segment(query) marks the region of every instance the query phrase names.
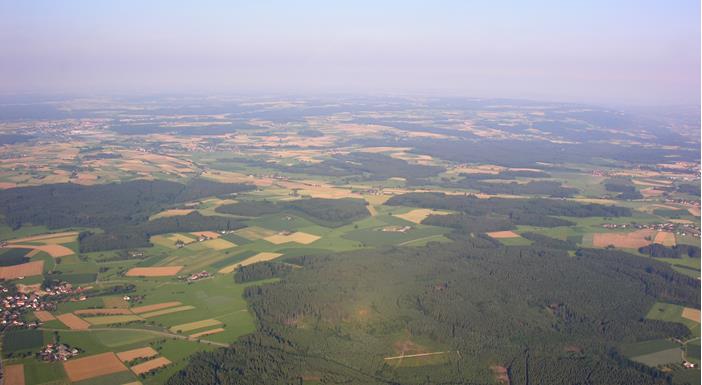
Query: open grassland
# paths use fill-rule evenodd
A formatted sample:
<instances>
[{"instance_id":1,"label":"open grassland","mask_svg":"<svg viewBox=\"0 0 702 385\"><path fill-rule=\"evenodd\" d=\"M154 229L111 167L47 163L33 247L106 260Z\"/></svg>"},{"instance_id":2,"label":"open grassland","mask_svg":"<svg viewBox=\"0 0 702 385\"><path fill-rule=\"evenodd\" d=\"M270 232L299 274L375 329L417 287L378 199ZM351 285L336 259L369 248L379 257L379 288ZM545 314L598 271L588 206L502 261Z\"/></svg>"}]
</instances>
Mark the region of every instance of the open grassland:
<instances>
[{"instance_id":1,"label":"open grassland","mask_svg":"<svg viewBox=\"0 0 702 385\"><path fill-rule=\"evenodd\" d=\"M77 315L82 316L90 316L111 315L130 315L133 313L129 309L121 308L105 308L107 309L100 308L95 309L80 309L73 312Z\"/></svg>"},{"instance_id":2,"label":"open grassland","mask_svg":"<svg viewBox=\"0 0 702 385\"><path fill-rule=\"evenodd\" d=\"M673 348L643 355L632 357L631 359L637 362L639 362L651 367L657 367L657 366L675 363L678 363L682 361L682 355L683 351L678 347Z\"/></svg>"},{"instance_id":3,"label":"open grassland","mask_svg":"<svg viewBox=\"0 0 702 385\"><path fill-rule=\"evenodd\" d=\"M107 353L99 354L67 361L63 363L64 368L69 378L72 382L76 382L97 377L128 370L114 353L109 352Z\"/></svg>"},{"instance_id":4,"label":"open grassland","mask_svg":"<svg viewBox=\"0 0 702 385\"><path fill-rule=\"evenodd\" d=\"M660 302L656 302L646 315L646 318L664 321L680 323L687 326L695 337L700 337L700 323L689 318L683 317L684 307L679 305ZM698 309L691 309L687 314L694 318L695 310L698 318L699 316L699 311Z\"/></svg>"},{"instance_id":5,"label":"open grassland","mask_svg":"<svg viewBox=\"0 0 702 385\"><path fill-rule=\"evenodd\" d=\"M625 344L620 347L621 353L628 357L634 357L646 355L670 349L679 348L680 344L667 339L658 339L656 340L652 340L633 343Z\"/></svg>"},{"instance_id":6,"label":"open grassland","mask_svg":"<svg viewBox=\"0 0 702 385\"><path fill-rule=\"evenodd\" d=\"M278 232L271 230L256 226L251 226L241 229L237 230L233 233L239 236L252 241L275 235Z\"/></svg>"},{"instance_id":7,"label":"open grassland","mask_svg":"<svg viewBox=\"0 0 702 385\"><path fill-rule=\"evenodd\" d=\"M102 299L104 306L108 308L127 308L129 304L125 301L123 297L117 296L103 296Z\"/></svg>"},{"instance_id":8,"label":"open grassland","mask_svg":"<svg viewBox=\"0 0 702 385\"><path fill-rule=\"evenodd\" d=\"M143 318L135 315L112 315L108 316L99 316L83 318L92 325L108 325L143 320Z\"/></svg>"}]
</instances>

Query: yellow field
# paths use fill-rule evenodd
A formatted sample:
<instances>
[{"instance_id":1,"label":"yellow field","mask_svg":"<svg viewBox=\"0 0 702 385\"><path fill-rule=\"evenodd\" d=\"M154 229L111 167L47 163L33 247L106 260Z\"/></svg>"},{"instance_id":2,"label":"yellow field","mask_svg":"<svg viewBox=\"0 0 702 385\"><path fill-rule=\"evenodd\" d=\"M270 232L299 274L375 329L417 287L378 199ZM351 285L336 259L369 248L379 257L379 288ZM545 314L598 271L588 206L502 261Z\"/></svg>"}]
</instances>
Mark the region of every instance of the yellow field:
<instances>
[{"instance_id":1,"label":"yellow field","mask_svg":"<svg viewBox=\"0 0 702 385\"><path fill-rule=\"evenodd\" d=\"M46 311L35 311L34 314L39 321L44 322L50 321L56 319L50 312Z\"/></svg>"},{"instance_id":2,"label":"yellow field","mask_svg":"<svg viewBox=\"0 0 702 385\"><path fill-rule=\"evenodd\" d=\"M364 195L363 198L370 204L368 205L376 206L384 204L385 202L391 198L391 196L389 195Z\"/></svg>"},{"instance_id":3,"label":"yellow field","mask_svg":"<svg viewBox=\"0 0 702 385\"><path fill-rule=\"evenodd\" d=\"M123 308L106 308L104 309L82 309L74 311L74 314L79 315L99 316L100 315L130 315L133 313L129 309Z\"/></svg>"},{"instance_id":4,"label":"yellow field","mask_svg":"<svg viewBox=\"0 0 702 385\"><path fill-rule=\"evenodd\" d=\"M124 362L128 362L133 360L137 358L149 358L158 355L157 351L150 347L142 347L144 348L139 348L117 353L116 354L119 359Z\"/></svg>"},{"instance_id":5,"label":"yellow field","mask_svg":"<svg viewBox=\"0 0 702 385\"><path fill-rule=\"evenodd\" d=\"M23 364L16 364L12 365L8 365L4 367L4 372L3 381L4 385L24 385L25 383L24 369Z\"/></svg>"},{"instance_id":6,"label":"yellow field","mask_svg":"<svg viewBox=\"0 0 702 385\"><path fill-rule=\"evenodd\" d=\"M51 238L46 239L39 241L47 244L62 244L69 243L73 242L77 240L77 235L67 235L67 236Z\"/></svg>"},{"instance_id":7,"label":"yellow field","mask_svg":"<svg viewBox=\"0 0 702 385\"><path fill-rule=\"evenodd\" d=\"M520 235L511 231L498 231L494 232L488 232L487 235L495 239L516 238L520 237Z\"/></svg>"},{"instance_id":8,"label":"yellow field","mask_svg":"<svg viewBox=\"0 0 702 385\"><path fill-rule=\"evenodd\" d=\"M109 352L70 360L63 363L64 368L68 377L71 382L75 382L101 376L128 370L124 365L117 357L115 353Z\"/></svg>"},{"instance_id":9,"label":"yellow field","mask_svg":"<svg viewBox=\"0 0 702 385\"><path fill-rule=\"evenodd\" d=\"M698 309L691 308L685 307L682 312L682 317L696 322L700 324L700 310Z\"/></svg>"},{"instance_id":10,"label":"yellow field","mask_svg":"<svg viewBox=\"0 0 702 385\"><path fill-rule=\"evenodd\" d=\"M146 318L150 318L162 315L194 309L196 307L188 305L184 305L186 306L182 306L164 309L150 312L142 313L140 315L141 317Z\"/></svg>"},{"instance_id":11,"label":"yellow field","mask_svg":"<svg viewBox=\"0 0 702 385\"><path fill-rule=\"evenodd\" d=\"M160 357L141 363L131 367L131 369L134 373L138 375L149 372L155 369L165 366L170 365L171 361L164 357Z\"/></svg>"},{"instance_id":12,"label":"yellow field","mask_svg":"<svg viewBox=\"0 0 702 385\"><path fill-rule=\"evenodd\" d=\"M219 270L218 273L228 274L233 272L237 267L242 266L246 266L254 263L272 260L282 255L283 254L278 253L268 252L261 252L240 262L225 267Z\"/></svg>"},{"instance_id":13,"label":"yellow field","mask_svg":"<svg viewBox=\"0 0 702 385\"><path fill-rule=\"evenodd\" d=\"M166 210L156 214L149 218L151 220L161 218L186 215L194 211L193 209L169 209L171 210Z\"/></svg>"},{"instance_id":14,"label":"yellow field","mask_svg":"<svg viewBox=\"0 0 702 385\"><path fill-rule=\"evenodd\" d=\"M112 324L129 322L133 321L142 320L142 318L138 316L134 315L112 315L108 316L103 316L89 317L83 318L88 322L93 325L108 325Z\"/></svg>"},{"instance_id":15,"label":"yellow field","mask_svg":"<svg viewBox=\"0 0 702 385\"><path fill-rule=\"evenodd\" d=\"M219 233L212 231L202 231L198 232L193 232L189 233L197 237L201 236L205 236L209 238L216 239L220 237L221 236L220 233Z\"/></svg>"},{"instance_id":16,"label":"yellow field","mask_svg":"<svg viewBox=\"0 0 702 385\"><path fill-rule=\"evenodd\" d=\"M12 266L6 266L0 267L0 279L6 279L4 280L15 279L21 277L26 277L40 275L43 273L43 269L44 261L34 261Z\"/></svg>"},{"instance_id":17,"label":"yellow field","mask_svg":"<svg viewBox=\"0 0 702 385\"><path fill-rule=\"evenodd\" d=\"M55 244L38 245L34 245L20 244L13 243L3 246L6 248L25 248L43 251L55 258L62 257L74 254L73 250L67 247L61 245Z\"/></svg>"},{"instance_id":18,"label":"yellow field","mask_svg":"<svg viewBox=\"0 0 702 385\"><path fill-rule=\"evenodd\" d=\"M295 232L287 235L281 234L277 234L270 236L264 238L264 240L277 245L290 242L293 242L301 244L310 244L321 238L315 235L302 232Z\"/></svg>"},{"instance_id":19,"label":"yellow field","mask_svg":"<svg viewBox=\"0 0 702 385\"><path fill-rule=\"evenodd\" d=\"M671 247L676 245L676 238L674 233L661 231L657 233L655 237L654 242L662 245Z\"/></svg>"},{"instance_id":20,"label":"yellow field","mask_svg":"<svg viewBox=\"0 0 702 385\"><path fill-rule=\"evenodd\" d=\"M403 214L397 214L393 216L415 223L419 224L430 215L447 215L452 213L446 211L426 209L415 209Z\"/></svg>"},{"instance_id":21,"label":"yellow field","mask_svg":"<svg viewBox=\"0 0 702 385\"><path fill-rule=\"evenodd\" d=\"M154 277L175 276L184 266L162 266L160 267L138 267L132 268L126 272L126 276L135 276Z\"/></svg>"},{"instance_id":22,"label":"yellow field","mask_svg":"<svg viewBox=\"0 0 702 385\"><path fill-rule=\"evenodd\" d=\"M189 235L181 234L177 233L179 234L174 234L167 237L168 240L170 240L175 243L176 242L180 240L181 241L186 244L190 243L195 241L195 239Z\"/></svg>"},{"instance_id":23,"label":"yellow field","mask_svg":"<svg viewBox=\"0 0 702 385\"><path fill-rule=\"evenodd\" d=\"M132 313L138 313L136 314L154 311L166 308L182 305L182 303L178 301L172 301L170 302L158 303L156 304L139 306L131 308Z\"/></svg>"},{"instance_id":24,"label":"yellow field","mask_svg":"<svg viewBox=\"0 0 702 385\"><path fill-rule=\"evenodd\" d=\"M656 233L654 230L643 229L645 230L639 230L628 233L597 233L593 234L593 247L606 247L610 245L623 248L639 248L648 245L652 242L646 238L655 237Z\"/></svg>"},{"instance_id":25,"label":"yellow field","mask_svg":"<svg viewBox=\"0 0 702 385\"><path fill-rule=\"evenodd\" d=\"M74 241L76 236L77 238L78 232L74 231L70 231L68 232L64 232L48 234L32 236L21 238L9 240L8 243L14 243L31 242L40 241L48 243L64 243L55 241L51 242L50 241L55 238L60 238L73 237Z\"/></svg>"},{"instance_id":26,"label":"yellow field","mask_svg":"<svg viewBox=\"0 0 702 385\"><path fill-rule=\"evenodd\" d=\"M200 337L218 333L222 332L226 329L220 328L214 328L216 329L212 329L196 333L193 334L188 337L191 339L196 339Z\"/></svg>"},{"instance_id":27,"label":"yellow field","mask_svg":"<svg viewBox=\"0 0 702 385\"><path fill-rule=\"evenodd\" d=\"M214 250L222 250L231 248L237 246L236 244L226 240L218 238L219 239L212 239L202 242L202 245Z\"/></svg>"},{"instance_id":28,"label":"yellow field","mask_svg":"<svg viewBox=\"0 0 702 385\"><path fill-rule=\"evenodd\" d=\"M235 234L252 241L276 234L275 231L255 226L252 226L241 229L234 231Z\"/></svg>"},{"instance_id":29,"label":"yellow field","mask_svg":"<svg viewBox=\"0 0 702 385\"><path fill-rule=\"evenodd\" d=\"M192 330L200 329L213 326L218 326L223 323L215 319L207 319L204 320L187 323L176 325L169 328L170 332L186 332Z\"/></svg>"},{"instance_id":30,"label":"yellow field","mask_svg":"<svg viewBox=\"0 0 702 385\"><path fill-rule=\"evenodd\" d=\"M67 313L56 316L57 319L72 330L84 330L89 328L90 324L79 317L71 313Z\"/></svg>"},{"instance_id":31,"label":"yellow field","mask_svg":"<svg viewBox=\"0 0 702 385\"><path fill-rule=\"evenodd\" d=\"M110 308L127 308L128 306L128 302L123 299L122 297L118 296L109 296L101 298L105 307Z\"/></svg>"}]
</instances>

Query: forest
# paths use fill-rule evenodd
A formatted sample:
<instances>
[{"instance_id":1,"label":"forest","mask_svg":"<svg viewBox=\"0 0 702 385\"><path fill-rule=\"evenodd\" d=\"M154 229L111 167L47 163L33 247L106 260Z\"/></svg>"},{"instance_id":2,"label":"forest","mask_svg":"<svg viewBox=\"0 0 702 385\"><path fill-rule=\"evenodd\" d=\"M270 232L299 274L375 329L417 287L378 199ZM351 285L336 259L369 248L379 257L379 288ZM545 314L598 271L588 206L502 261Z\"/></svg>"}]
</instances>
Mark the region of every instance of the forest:
<instances>
[{"instance_id":1,"label":"forest","mask_svg":"<svg viewBox=\"0 0 702 385\"><path fill-rule=\"evenodd\" d=\"M311 377L327 384L486 384L496 382L492 367L504 366L513 384L563 383L576 384L588 377L588 384L667 384L671 379L664 373L631 362L617 354L618 344L672 336L685 337L691 333L684 325L644 319L646 312L657 300L698 308L700 281L676 273L666 264L618 251L581 249L572 257L557 248L499 246L491 242L456 241L450 244L429 243L426 247L367 250L299 259L303 267L286 272L278 283L249 287L244 293L259 322L258 330L227 348L195 355L188 366L169 380L169 385L194 384L298 384ZM447 351L442 359L409 361L406 365L394 366L382 358L399 354L398 346L413 346L417 352ZM261 278L270 276L270 266L262 268Z\"/></svg>"},{"instance_id":2,"label":"forest","mask_svg":"<svg viewBox=\"0 0 702 385\"><path fill-rule=\"evenodd\" d=\"M240 162L252 166L274 169L281 172L297 174L308 174L341 177L364 176L370 179L387 179L392 177L415 178L424 178L434 176L443 171L443 167L411 164L404 160L394 158L381 154L357 152L348 154L340 154L324 160L320 163L311 164L301 163L288 166L254 159L246 159L228 158L218 159L223 163Z\"/></svg>"},{"instance_id":3,"label":"forest","mask_svg":"<svg viewBox=\"0 0 702 385\"><path fill-rule=\"evenodd\" d=\"M367 217L369 213L366 207L366 200L351 198L334 199L312 198L298 200L275 202L265 200L261 201L244 201L232 204L217 207L216 212L251 217L255 217L282 212L287 212L300 215L314 222L324 226L337 227L350 223L355 220Z\"/></svg>"},{"instance_id":4,"label":"forest","mask_svg":"<svg viewBox=\"0 0 702 385\"><path fill-rule=\"evenodd\" d=\"M6 223L15 230L25 224L44 225L51 229L78 227L94 228L98 230L84 231L79 235L80 252L86 252L151 246L148 239L152 235L181 231L185 232L201 230L233 230L244 226L233 219L221 217L205 217L196 212L182 217L162 218L149 221L150 216L169 206L210 196L229 195L253 189L251 185L219 183L196 178L185 184L167 181L154 181L140 180L91 186L68 184L45 185L10 189L0 191L0 203Z\"/></svg>"},{"instance_id":5,"label":"forest","mask_svg":"<svg viewBox=\"0 0 702 385\"><path fill-rule=\"evenodd\" d=\"M0 191L0 206L6 222L14 230L25 224L44 225L51 229L74 227L94 227L104 229L111 229L126 225L134 225L147 221L150 216L168 206L210 196L218 196L253 190L254 186L242 184L225 184L202 179L195 179L185 184L160 180L151 181L143 180L88 186L66 183L8 189Z\"/></svg>"},{"instance_id":6,"label":"forest","mask_svg":"<svg viewBox=\"0 0 702 385\"><path fill-rule=\"evenodd\" d=\"M385 205L398 206L405 206L457 211L476 216L484 216L492 214L498 214L512 216L535 216L539 217L548 216L588 217L626 217L631 216L631 209L623 207L599 205L600 204L587 204L563 200L543 199L512 199L496 198L482 199L470 194L462 195L449 195L442 193L408 193L394 196L387 201Z\"/></svg>"}]
</instances>

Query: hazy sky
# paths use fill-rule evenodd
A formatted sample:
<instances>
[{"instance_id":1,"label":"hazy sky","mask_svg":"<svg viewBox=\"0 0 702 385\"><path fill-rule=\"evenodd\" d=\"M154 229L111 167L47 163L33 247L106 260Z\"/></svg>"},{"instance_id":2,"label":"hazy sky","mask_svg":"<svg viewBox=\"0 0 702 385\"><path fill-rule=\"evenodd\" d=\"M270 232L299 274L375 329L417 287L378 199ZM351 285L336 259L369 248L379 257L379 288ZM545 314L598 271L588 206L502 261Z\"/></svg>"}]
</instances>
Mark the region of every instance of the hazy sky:
<instances>
[{"instance_id":1,"label":"hazy sky","mask_svg":"<svg viewBox=\"0 0 702 385\"><path fill-rule=\"evenodd\" d=\"M101 93L160 92L247 93L254 92L323 93L409 93L487 97L508 97L604 103L647 104L685 104L700 103L700 17L699 0L648 0L463 1L264 1L198 1L0 0L0 92L56 92Z\"/></svg>"}]
</instances>

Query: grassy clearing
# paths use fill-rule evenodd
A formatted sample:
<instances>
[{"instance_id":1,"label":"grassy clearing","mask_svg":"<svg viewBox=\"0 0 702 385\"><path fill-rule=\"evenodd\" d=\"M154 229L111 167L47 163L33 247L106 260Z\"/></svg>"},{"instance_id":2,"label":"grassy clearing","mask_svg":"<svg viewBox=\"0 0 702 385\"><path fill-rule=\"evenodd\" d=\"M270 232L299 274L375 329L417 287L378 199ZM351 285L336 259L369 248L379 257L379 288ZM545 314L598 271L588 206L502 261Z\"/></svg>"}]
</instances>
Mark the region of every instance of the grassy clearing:
<instances>
[{"instance_id":1,"label":"grassy clearing","mask_svg":"<svg viewBox=\"0 0 702 385\"><path fill-rule=\"evenodd\" d=\"M687 326L691 331L694 337L700 337L700 323L682 317L682 314L684 307L679 305L664 303L660 302L656 302L649 311L646 316L646 318L671 322L681 323Z\"/></svg>"},{"instance_id":2,"label":"grassy clearing","mask_svg":"<svg viewBox=\"0 0 702 385\"><path fill-rule=\"evenodd\" d=\"M638 362L642 363L648 366L655 367L660 365L664 365L674 363L678 363L682 361L682 351L679 347L658 351L653 353L632 357L631 359Z\"/></svg>"},{"instance_id":3,"label":"grassy clearing","mask_svg":"<svg viewBox=\"0 0 702 385\"><path fill-rule=\"evenodd\" d=\"M626 356L631 358L632 357L645 355L661 351L680 347L678 343L665 339L656 339L658 340L653 340L634 343L622 345L620 349L621 353Z\"/></svg>"}]
</instances>

